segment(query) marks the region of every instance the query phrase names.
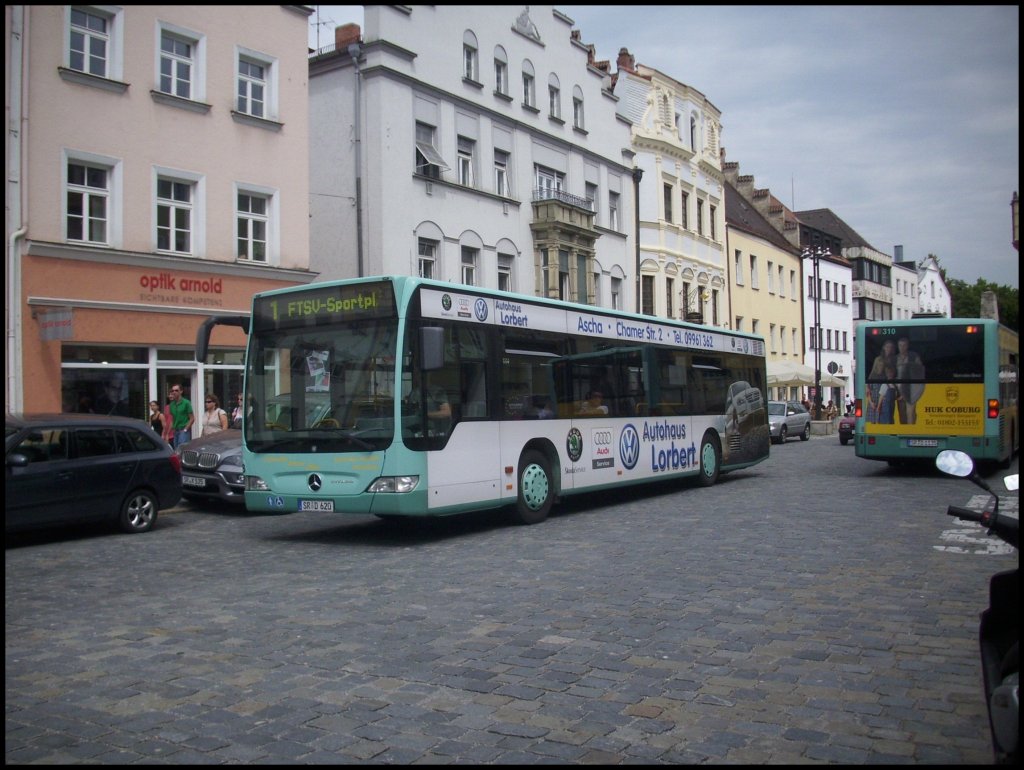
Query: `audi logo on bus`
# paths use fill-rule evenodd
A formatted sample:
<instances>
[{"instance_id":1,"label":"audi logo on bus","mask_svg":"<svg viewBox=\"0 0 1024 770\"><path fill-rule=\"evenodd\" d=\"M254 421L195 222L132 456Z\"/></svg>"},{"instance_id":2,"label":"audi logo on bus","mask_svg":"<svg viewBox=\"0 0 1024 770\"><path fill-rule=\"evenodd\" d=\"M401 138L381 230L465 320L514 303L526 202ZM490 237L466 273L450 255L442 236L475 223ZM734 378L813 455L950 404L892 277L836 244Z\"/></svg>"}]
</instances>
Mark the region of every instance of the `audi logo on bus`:
<instances>
[{"instance_id":1,"label":"audi logo on bus","mask_svg":"<svg viewBox=\"0 0 1024 770\"><path fill-rule=\"evenodd\" d=\"M592 431L592 439L596 446L610 446L613 442L613 437L611 429L607 430L596 430Z\"/></svg>"},{"instance_id":2,"label":"audi logo on bus","mask_svg":"<svg viewBox=\"0 0 1024 770\"><path fill-rule=\"evenodd\" d=\"M636 465L639 459L640 447L640 439L636 428L631 424L627 424L622 430L619 439L619 454L624 467L628 470L632 470Z\"/></svg>"}]
</instances>

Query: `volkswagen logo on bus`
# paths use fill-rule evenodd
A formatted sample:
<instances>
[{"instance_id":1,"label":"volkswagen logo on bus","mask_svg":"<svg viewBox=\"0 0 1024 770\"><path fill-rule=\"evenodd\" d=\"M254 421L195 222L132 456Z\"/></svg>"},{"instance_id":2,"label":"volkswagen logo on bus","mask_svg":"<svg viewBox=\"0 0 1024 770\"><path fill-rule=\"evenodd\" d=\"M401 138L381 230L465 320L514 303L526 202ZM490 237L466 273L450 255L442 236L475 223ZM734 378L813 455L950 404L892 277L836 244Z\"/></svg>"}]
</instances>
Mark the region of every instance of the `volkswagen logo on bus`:
<instances>
[{"instance_id":1,"label":"volkswagen logo on bus","mask_svg":"<svg viewBox=\"0 0 1024 770\"><path fill-rule=\"evenodd\" d=\"M632 424L628 424L623 429L620 435L619 442L619 450L620 458L624 466L628 470L632 470L636 465L639 459L640 443L640 439L637 430Z\"/></svg>"},{"instance_id":2,"label":"volkswagen logo on bus","mask_svg":"<svg viewBox=\"0 0 1024 770\"><path fill-rule=\"evenodd\" d=\"M479 298L475 302L474 309L475 315L478 321L482 322L486 320L488 316L488 306L486 300Z\"/></svg>"},{"instance_id":3,"label":"volkswagen logo on bus","mask_svg":"<svg viewBox=\"0 0 1024 770\"><path fill-rule=\"evenodd\" d=\"M319 491L322 487L323 483L321 478L318 474L314 473L309 476L307 481L310 489L315 492Z\"/></svg>"}]
</instances>

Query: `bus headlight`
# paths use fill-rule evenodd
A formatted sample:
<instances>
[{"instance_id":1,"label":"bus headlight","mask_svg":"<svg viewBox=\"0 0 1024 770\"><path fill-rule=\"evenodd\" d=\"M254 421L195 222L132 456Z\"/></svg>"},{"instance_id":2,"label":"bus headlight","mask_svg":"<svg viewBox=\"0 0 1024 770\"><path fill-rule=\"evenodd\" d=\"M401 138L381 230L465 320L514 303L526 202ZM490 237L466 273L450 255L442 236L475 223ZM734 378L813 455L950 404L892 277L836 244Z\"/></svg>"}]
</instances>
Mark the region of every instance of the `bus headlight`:
<instances>
[{"instance_id":1,"label":"bus headlight","mask_svg":"<svg viewBox=\"0 0 1024 770\"><path fill-rule=\"evenodd\" d=\"M261 477L249 475L245 477L245 487L247 491L252 491L265 492L270 490L269 486L265 483Z\"/></svg>"},{"instance_id":2,"label":"bus headlight","mask_svg":"<svg viewBox=\"0 0 1024 770\"><path fill-rule=\"evenodd\" d=\"M419 476L391 476L389 477L380 477L371 483L367 489L368 492L397 493L407 493L413 491L418 484Z\"/></svg>"}]
</instances>

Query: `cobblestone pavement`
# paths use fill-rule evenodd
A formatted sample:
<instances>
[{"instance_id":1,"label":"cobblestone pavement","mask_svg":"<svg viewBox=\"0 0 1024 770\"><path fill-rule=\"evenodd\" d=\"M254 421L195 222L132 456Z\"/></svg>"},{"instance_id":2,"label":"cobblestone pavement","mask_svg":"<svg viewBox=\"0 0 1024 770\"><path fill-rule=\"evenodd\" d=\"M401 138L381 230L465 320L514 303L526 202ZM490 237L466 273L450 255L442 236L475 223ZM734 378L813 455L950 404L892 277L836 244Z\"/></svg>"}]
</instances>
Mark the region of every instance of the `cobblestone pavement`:
<instances>
[{"instance_id":1,"label":"cobblestone pavement","mask_svg":"<svg viewBox=\"0 0 1024 770\"><path fill-rule=\"evenodd\" d=\"M7 763L495 763L988 763L991 756L977 657L976 629L991 573L1017 564L1017 555L945 515L946 504L983 503L975 486L925 470L895 472L859 458L832 435L773 448L768 463L727 476L713 488L658 486L569 500L541 525L522 528L491 512L415 523L311 514L271 517L184 506L162 514L154 532L130 537L93 529L8 537L5 555L5 758Z\"/></svg>"}]
</instances>

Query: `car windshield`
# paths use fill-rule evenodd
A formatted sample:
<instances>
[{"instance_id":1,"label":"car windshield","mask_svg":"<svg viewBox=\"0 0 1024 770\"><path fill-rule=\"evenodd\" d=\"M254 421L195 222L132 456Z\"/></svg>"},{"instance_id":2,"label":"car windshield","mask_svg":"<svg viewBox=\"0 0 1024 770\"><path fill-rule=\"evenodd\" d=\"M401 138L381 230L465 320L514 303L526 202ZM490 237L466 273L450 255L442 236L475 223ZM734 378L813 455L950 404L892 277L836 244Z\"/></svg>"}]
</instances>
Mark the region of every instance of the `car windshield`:
<instances>
[{"instance_id":1,"label":"car windshield","mask_svg":"<svg viewBox=\"0 0 1024 770\"><path fill-rule=\"evenodd\" d=\"M781 402L770 402L768 407L768 411L769 415L786 415L786 405Z\"/></svg>"}]
</instances>

